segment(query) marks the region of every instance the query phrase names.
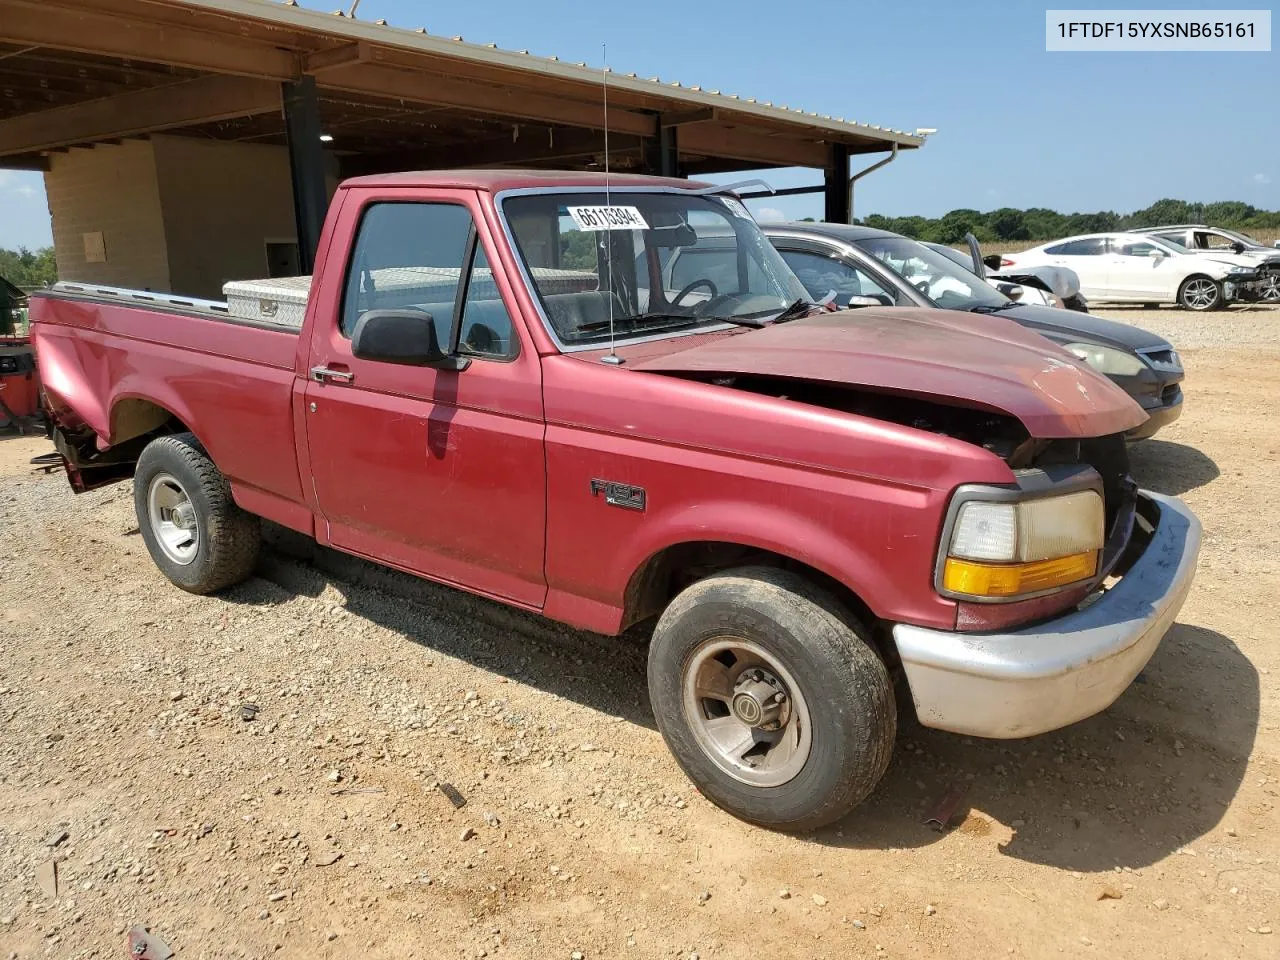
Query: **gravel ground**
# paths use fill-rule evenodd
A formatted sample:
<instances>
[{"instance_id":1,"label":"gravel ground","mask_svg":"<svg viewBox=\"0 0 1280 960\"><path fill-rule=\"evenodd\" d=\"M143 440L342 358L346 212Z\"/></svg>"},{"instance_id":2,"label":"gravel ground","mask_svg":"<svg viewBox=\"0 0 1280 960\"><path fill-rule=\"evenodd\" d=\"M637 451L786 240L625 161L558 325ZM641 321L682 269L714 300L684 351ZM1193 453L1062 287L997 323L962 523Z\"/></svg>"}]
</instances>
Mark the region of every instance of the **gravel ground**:
<instances>
[{"instance_id":1,"label":"gravel ground","mask_svg":"<svg viewBox=\"0 0 1280 960\"><path fill-rule=\"evenodd\" d=\"M668 756L646 707L642 645L572 632L465 595L282 542L247 583L217 598L194 598L171 587L152 566L135 526L128 483L75 498L61 477L32 474L25 464L44 440L0 440L0 958L122 957L126 928L141 922L165 939L179 958L268 957L642 958L1111 956L1275 958L1280 920L1280 697L1277 690L1280 547L1273 524L1280 431L1259 399L1280 388L1279 314L1237 310L1206 316L1139 310L1134 321L1170 336L1189 364L1183 420L1134 449L1134 470L1143 484L1186 497L1206 524L1200 576L1181 617L1138 682L1105 714L1050 736L1001 744L922 730L904 708L898 751L883 785L846 823L805 838L771 834L732 820L699 797ZM940 834L922 824L928 809L956 782L969 788L956 828ZM456 810L438 783L454 786L467 801Z\"/></svg>"},{"instance_id":2,"label":"gravel ground","mask_svg":"<svg viewBox=\"0 0 1280 960\"><path fill-rule=\"evenodd\" d=\"M1168 339L1180 351L1205 347L1220 347L1237 348L1249 346L1280 348L1280 305L1234 305L1227 309L1203 313L1193 312L1170 306L1164 306L1154 309L1130 309L1098 304L1091 306L1091 312L1147 329Z\"/></svg>"}]
</instances>

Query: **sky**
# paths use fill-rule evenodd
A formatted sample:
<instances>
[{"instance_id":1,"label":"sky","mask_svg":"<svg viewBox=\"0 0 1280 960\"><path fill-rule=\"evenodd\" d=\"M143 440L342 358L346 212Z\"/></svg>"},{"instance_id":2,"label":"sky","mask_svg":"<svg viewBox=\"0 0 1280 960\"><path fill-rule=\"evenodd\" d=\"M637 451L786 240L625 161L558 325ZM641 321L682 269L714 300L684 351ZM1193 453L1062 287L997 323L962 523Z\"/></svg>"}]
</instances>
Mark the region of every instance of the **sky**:
<instances>
[{"instance_id":1,"label":"sky","mask_svg":"<svg viewBox=\"0 0 1280 960\"><path fill-rule=\"evenodd\" d=\"M784 6L708 0L697 3L649 0L639 6L563 0L494 0L458 6L395 0L362 0L356 16L443 35L599 65L605 43L611 69L637 73L906 131L937 127L922 150L910 151L858 183L854 214L939 216L950 209L1043 206L1066 212L1139 209L1165 196L1194 201L1241 200L1266 209L1280 209L1280 124L1266 106L1280 86L1280 53L1049 53L1045 51L1045 4L980 0L917 0L907 3L852 3L847 0L790 0ZM47 245L51 235L41 175L0 170L0 247ZM757 218L821 216L821 195L752 201ZM775 188L817 183L817 171L785 170L765 174ZM1194 9L1240 9L1245 3L1194 0ZM303 5L331 11L351 0L303 0ZM1137 9L1154 6L1130 0L1116 6ZM878 158L854 158L855 166Z\"/></svg>"}]
</instances>

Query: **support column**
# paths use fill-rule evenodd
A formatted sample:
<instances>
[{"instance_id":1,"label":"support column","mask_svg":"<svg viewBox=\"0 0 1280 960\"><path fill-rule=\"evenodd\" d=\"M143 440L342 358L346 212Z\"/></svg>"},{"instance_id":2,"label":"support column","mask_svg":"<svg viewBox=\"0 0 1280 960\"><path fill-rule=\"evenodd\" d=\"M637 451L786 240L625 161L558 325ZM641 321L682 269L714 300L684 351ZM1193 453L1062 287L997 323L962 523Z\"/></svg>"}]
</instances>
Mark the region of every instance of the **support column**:
<instances>
[{"instance_id":1,"label":"support column","mask_svg":"<svg viewBox=\"0 0 1280 960\"><path fill-rule=\"evenodd\" d=\"M651 175L674 177L681 176L678 157L678 125L664 125L661 117L655 117L656 132L653 136L644 138L642 148L644 172Z\"/></svg>"},{"instance_id":2,"label":"support column","mask_svg":"<svg viewBox=\"0 0 1280 960\"><path fill-rule=\"evenodd\" d=\"M311 274L328 204L324 154L320 139L321 131L318 101L314 76L306 75L299 81L282 84L282 95L292 182L300 264L303 274Z\"/></svg>"},{"instance_id":3,"label":"support column","mask_svg":"<svg viewBox=\"0 0 1280 960\"><path fill-rule=\"evenodd\" d=\"M678 150L678 126L663 126L660 122L658 134L658 175L669 177L680 177Z\"/></svg>"},{"instance_id":4,"label":"support column","mask_svg":"<svg viewBox=\"0 0 1280 960\"><path fill-rule=\"evenodd\" d=\"M849 151L847 146L842 144L831 144L829 148L829 157L824 180L824 221L835 223L849 223L851 219L850 184L849 179Z\"/></svg>"}]
</instances>

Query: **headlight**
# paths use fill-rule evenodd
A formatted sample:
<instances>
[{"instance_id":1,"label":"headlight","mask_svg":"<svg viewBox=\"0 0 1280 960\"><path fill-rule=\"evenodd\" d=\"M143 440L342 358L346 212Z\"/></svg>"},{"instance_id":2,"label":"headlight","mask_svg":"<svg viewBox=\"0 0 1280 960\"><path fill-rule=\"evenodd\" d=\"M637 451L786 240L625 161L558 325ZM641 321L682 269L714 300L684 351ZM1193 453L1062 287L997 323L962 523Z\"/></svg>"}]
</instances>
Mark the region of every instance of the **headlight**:
<instances>
[{"instance_id":1,"label":"headlight","mask_svg":"<svg viewBox=\"0 0 1280 960\"><path fill-rule=\"evenodd\" d=\"M1254 268L1243 266L1232 266L1228 272L1232 275L1240 275L1254 272Z\"/></svg>"},{"instance_id":2,"label":"headlight","mask_svg":"<svg viewBox=\"0 0 1280 960\"><path fill-rule=\"evenodd\" d=\"M963 502L955 515L941 566L940 586L947 595L985 600L1007 600L1046 592L1088 579L1096 574L1099 552L1104 544L1105 513L1102 498L1096 491L1088 490L1018 502L995 502L973 499Z\"/></svg>"},{"instance_id":3,"label":"headlight","mask_svg":"<svg viewBox=\"0 0 1280 960\"><path fill-rule=\"evenodd\" d=\"M1072 343L1064 345L1066 349L1099 373L1115 376L1131 376L1139 374L1144 368L1145 364L1137 357L1119 350L1103 346L1083 343Z\"/></svg>"}]
</instances>

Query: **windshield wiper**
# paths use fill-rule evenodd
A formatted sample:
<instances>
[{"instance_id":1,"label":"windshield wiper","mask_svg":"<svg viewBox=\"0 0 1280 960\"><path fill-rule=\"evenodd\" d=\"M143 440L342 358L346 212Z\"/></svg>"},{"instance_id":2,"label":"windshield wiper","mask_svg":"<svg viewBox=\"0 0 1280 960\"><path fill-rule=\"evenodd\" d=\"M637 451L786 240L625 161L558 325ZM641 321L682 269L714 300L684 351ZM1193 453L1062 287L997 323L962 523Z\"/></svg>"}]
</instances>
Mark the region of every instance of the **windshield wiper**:
<instances>
[{"instance_id":1,"label":"windshield wiper","mask_svg":"<svg viewBox=\"0 0 1280 960\"><path fill-rule=\"evenodd\" d=\"M812 308L819 305L805 298L800 298L792 303L771 319L771 323L783 323L806 316Z\"/></svg>"},{"instance_id":2,"label":"windshield wiper","mask_svg":"<svg viewBox=\"0 0 1280 960\"><path fill-rule=\"evenodd\" d=\"M1009 309L1018 305L1016 301L1011 301L1006 303L995 305L980 304L969 308L969 312L974 312L983 314L996 313Z\"/></svg>"},{"instance_id":3,"label":"windshield wiper","mask_svg":"<svg viewBox=\"0 0 1280 960\"><path fill-rule=\"evenodd\" d=\"M633 316L614 318L613 322L615 326L627 325L631 330L658 326L665 326L674 329L698 324L708 319L685 314L647 313ZM592 332L609 329L610 321L604 320L580 325L577 329L581 332Z\"/></svg>"}]
</instances>

